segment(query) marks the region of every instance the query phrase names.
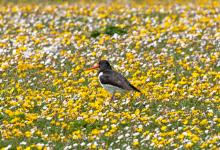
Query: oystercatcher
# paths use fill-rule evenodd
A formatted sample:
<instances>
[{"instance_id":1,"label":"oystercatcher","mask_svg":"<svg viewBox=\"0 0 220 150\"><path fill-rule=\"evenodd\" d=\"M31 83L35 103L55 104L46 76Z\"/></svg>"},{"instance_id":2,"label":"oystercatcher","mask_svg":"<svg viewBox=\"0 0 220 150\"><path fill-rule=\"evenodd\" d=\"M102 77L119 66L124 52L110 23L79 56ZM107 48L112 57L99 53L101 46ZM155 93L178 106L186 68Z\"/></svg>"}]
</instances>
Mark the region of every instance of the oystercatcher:
<instances>
[{"instance_id":1,"label":"oystercatcher","mask_svg":"<svg viewBox=\"0 0 220 150\"><path fill-rule=\"evenodd\" d=\"M100 68L99 69L98 75L99 81L102 87L112 94L112 98L110 99L114 100L114 95L116 92L131 91L133 90L134 91L140 92L140 90L139 90L130 83L124 76L117 72L113 70L110 64L107 60L102 60L97 64L92 67L93 68L86 69L88 70Z\"/></svg>"}]
</instances>

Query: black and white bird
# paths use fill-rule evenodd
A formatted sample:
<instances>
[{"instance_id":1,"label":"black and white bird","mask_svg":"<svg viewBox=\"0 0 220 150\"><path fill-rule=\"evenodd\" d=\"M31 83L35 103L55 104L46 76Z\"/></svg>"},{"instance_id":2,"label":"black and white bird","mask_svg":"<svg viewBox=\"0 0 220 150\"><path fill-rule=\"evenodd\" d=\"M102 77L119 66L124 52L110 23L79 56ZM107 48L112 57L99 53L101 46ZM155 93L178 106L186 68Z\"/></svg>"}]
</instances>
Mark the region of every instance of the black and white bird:
<instances>
[{"instance_id":1,"label":"black and white bird","mask_svg":"<svg viewBox=\"0 0 220 150\"><path fill-rule=\"evenodd\" d=\"M117 72L113 70L110 64L107 60L102 60L97 64L91 68L87 69L88 70L100 68L99 69L98 75L99 81L102 87L112 94L112 101L114 98L114 94L117 92L129 91L133 91L140 92L140 90L139 90L130 83L124 76Z\"/></svg>"}]
</instances>

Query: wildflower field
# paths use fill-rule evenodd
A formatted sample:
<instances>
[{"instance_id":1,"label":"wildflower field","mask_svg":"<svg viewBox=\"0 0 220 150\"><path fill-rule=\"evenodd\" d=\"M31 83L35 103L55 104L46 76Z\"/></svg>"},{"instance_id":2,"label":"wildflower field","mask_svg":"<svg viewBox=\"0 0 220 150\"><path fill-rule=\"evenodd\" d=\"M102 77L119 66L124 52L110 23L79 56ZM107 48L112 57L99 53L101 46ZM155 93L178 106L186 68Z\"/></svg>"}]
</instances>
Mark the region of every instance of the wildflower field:
<instances>
[{"instance_id":1,"label":"wildflower field","mask_svg":"<svg viewBox=\"0 0 220 150\"><path fill-rule=\"evenodd\" d=\"M36 3L0 3L0 149L105 149L218 149L220 145L220 1L211 1L205 4L183 3L146 4L142 3L121 4L117 3L84 3L56 3L52 4ZM111 95L100 86L97 76L97 71L84 71L99 61L101 59L109 60L115 70L120 72L135 86L140 89L141 93L132 92L116 95L116 100L110 101Z\"/></svg>"}]
</instances>

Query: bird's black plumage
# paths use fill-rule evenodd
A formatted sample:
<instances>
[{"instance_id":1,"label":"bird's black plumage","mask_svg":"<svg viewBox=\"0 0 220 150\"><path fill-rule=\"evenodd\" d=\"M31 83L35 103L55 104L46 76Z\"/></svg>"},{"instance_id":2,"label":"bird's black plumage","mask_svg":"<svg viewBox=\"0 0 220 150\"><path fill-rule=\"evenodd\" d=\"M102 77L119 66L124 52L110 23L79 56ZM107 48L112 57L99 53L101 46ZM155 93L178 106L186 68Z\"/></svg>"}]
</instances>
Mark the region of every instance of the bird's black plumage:
<instances>
[{"instance_id":1,"label":"bird's black plumage","mask_svg":"<svg viewBox=\"0 0 220 150\"><path fill-rule=\"evenodd\" d=\"M99 74L102 73L101 77L100 75L99 77L99 81L100 79L101 84L107 85L111 85L119 88L125 90L133 90L139 92L141 91L139 90L130 83L124 76L117 72L113 70L112 69L112 68L108 61L104 60L101 60L99 63L99 69L100 67Z\"/></svg>"}]
</instances>

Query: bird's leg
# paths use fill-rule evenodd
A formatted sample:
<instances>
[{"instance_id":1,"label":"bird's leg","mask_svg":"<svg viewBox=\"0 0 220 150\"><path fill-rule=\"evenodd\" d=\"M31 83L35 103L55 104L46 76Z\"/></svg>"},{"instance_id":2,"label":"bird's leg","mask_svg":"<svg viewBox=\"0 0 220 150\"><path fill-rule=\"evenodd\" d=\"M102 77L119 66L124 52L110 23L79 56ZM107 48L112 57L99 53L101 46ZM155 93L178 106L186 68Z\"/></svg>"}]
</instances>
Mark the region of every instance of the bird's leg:
<instances>
[{"instance_id":1,"label":"bird's leg","mask_svg":"<svg viewBox=\"0 0 220 150\"><path fill-rule=\"evenodd\" d=\"M115 105L114 101L115 103L115 90L112 94L111 101L112 101L111 106L113 107L111 107L116 113L117 109L117 105Z\"/></svg>"},{"instance_id":2,"label":"bird's leg","mask_svg":"<svg viewBox=\"0 0 220 150\"><path fill-rule=\"evenodd\" d=\"M111 99L111 101L114 101L115 99L115 92L113 92Z\"/></svg>"}]
</instances>

